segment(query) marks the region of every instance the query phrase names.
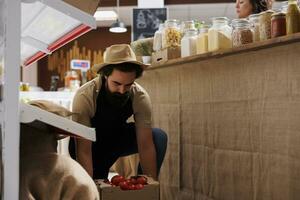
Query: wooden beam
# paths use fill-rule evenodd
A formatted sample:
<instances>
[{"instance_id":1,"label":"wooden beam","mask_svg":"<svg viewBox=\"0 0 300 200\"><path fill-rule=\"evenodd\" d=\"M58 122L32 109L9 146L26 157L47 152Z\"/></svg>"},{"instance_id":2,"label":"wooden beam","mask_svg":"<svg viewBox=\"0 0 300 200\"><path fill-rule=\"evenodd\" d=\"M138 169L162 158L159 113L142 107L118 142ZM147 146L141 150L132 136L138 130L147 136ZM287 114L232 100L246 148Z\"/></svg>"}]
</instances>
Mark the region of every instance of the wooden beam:
<instances>
[{"instance_id":1,"label":"wooden beam","mask_svg":"<svg viewBox=\"0 0 300 200\"><path fill-rule=\"evenodd\" d=\"M165 0L165 5L178 4L192 4L209 3L224 3L235 2L235 0L213 0L215 1L207 0L184 0L186 1L178 0ZM112 7L117 6L117 1L115 0L100 0L99 7ZM120 6L137 6L137 0L119 0Z\"/></svg>"},{"instance_id":2,"label":"wooden beam","mask_svg":"<svg viewBox=\"0 0 300 200\"><path fill-rule=\"evenodd\" d=\"M99 7L116 7L117 5L117 1L115 0L100 0L99 5ZM120 7L121 6L136 6L137 4L137 0L119 0Z\"/></svg>"},{"instance_id":3,"label":"wooden beam","mask_svg":"<svg viewBox=\"0 0 300 200\"><path fill-rule=\"evenodd\" d=\"M215 1L207 0L184 0L186 1L178 0L165 0L165 5L176 4L193 4L208 3L228 3L237 2L234 0L213 0Z\"/></svg>"}]
</instances>

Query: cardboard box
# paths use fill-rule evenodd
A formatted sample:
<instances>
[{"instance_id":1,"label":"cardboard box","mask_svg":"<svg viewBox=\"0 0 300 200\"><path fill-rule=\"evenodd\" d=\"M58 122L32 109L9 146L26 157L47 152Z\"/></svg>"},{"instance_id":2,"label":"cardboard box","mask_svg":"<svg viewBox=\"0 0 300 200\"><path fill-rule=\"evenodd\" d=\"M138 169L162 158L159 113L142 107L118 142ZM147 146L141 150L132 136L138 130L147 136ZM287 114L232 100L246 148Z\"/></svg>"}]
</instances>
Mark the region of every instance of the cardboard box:
<instances>
[{"instance_id":1,"label":"cardboard box","mask_svg":"<svg viewBox=\"0 0 300 200\"><path fill-rule=\"evenodd\" d=\"M121 200L119 199L126 200L159 200L160 195L159 188L159 184L157 181L153 181L148 179L148 183L143 189L139 190L121 190L120 187L110 185L98 180L95 181L99 192L100 200Z\"/></svg>"},{"instance_id":2,"label":"cardboard box","mask_svg":"<svg viewBox=\"0 0 300 200\"><path fill-rule=\"evenodd\" d=\"M165 62L172 59L179 58L181 57L181 48L179 47L168 47L170 48L166 48L159 51L155 52L152 53L152 64L161 63Z\"/></svg>"},{"instance_id":3,"label":"cardboard box","mask_svg":"<svg viewBox=\"0 0 300 200\"><path fill-rule=\"evenodd\" d=\"M83 11L92 15L94 15L95 11L96 11L100 0L62 0L65 2Z\"/></svg>"}]
</instances>

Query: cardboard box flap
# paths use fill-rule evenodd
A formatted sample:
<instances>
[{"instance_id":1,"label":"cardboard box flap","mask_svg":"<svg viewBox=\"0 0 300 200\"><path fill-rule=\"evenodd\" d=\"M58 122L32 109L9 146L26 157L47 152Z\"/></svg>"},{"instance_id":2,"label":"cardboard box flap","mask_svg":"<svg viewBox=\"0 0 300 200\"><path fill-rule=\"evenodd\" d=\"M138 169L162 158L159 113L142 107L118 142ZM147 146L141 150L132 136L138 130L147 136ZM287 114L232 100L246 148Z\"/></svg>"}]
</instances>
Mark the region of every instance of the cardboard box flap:
<instances>
[{"instance_id":1,"label":"cardboard box flap","mask_svg":"<svg viewBox=\"0 0 300 200\"><path fill-rule=\"evenodd\" d=\"M99 4L100 0L62 0L65 2L83 11L92 15L94 15L94 14L96 11Z\"/></svg>"}]
</instances>

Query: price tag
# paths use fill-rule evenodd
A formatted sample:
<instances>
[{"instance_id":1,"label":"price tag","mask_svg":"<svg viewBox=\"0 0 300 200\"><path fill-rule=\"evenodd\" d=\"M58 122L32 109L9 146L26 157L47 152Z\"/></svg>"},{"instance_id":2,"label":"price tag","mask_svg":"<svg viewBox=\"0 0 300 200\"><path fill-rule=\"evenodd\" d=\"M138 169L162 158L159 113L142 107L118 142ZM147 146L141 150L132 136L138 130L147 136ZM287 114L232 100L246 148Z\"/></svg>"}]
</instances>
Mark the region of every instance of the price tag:
<instances>
[{"instance_id":1,"label":"price tag","mask_svg":"<svg viewBox=\"0 0 300 200\"><path fill-rule=\"evenodd\" d=\"M75 69L79 70L78 69L84 72L86 72L89 68L90 70L90 61L88 60L80 60L74 59L72 60L71 61L71 69L73 69L77 70Z\"/></svg>"}]
</instances>

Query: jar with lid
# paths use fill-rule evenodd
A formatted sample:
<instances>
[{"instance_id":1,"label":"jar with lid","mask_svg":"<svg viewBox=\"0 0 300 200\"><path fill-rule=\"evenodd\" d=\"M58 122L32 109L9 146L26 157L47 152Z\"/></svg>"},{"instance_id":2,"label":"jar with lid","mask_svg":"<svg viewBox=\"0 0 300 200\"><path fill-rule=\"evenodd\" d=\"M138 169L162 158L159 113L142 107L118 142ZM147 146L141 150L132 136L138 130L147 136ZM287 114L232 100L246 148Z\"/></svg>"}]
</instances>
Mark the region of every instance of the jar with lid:
<instances>
[{"instance_id":1,"label":"jar with lid","mask_svg":"<svg viewBox=\"0 0 300 200\"><path fill-rule=\"evenodd\" d=\"M298 5L296 0L289 0L286 14L286 29L287 35L295 33L300 32L300 13Z\"/></svg>"},{"instance_id":2,"label":"jar with lid","mask_svg":"<svg viewBox=\"0 0 300 200\"><path fill-rule=\"evenodd\" d=\"M195 22L192 20L188 21L183 21L181 24L180 28L182 35L183 37L185 33L185 32L191 29L196 29L195 26Z\"/></svg>"},{"instance_id":3,"label":"jar with lid","mask_svg":"<svg viewBox=\"0 0 300 200\"><path fill-rule=\"evenodd\" d=\"M286 15L288 8L288 1L284 1L279 4L281 4L280 11L281 12L285 13ZM298 0L297 0L298 8L300 5L300 1Z\"/></svg>"},{"instance_id":4,"label":"jar with lid","mask_svg":"<svg viewBox=\"0 0 300 200\"><path fill-rule=\"evenodd\" d=\"M77 72L72 70L73 71L67 71L65 77L65 88L70 88L71 86L71 82L77 80L79 80L79 76L78 76Z\"/></svg>"},{"instance_id":5,"label":"jar with lid","mask_svg":"<svg viewBox=\"0 0 300 200\"><path fill-rule=\"evenodd\" d=\"M284 13L288 12L287 11L288 3L288 1L284 1L279 4L281 4L280 11Z\"/></svg>"},{"instance_id":6,"label":"jar with lid","mask_svg":"<svg viewBox=\"0 0 300 200\"><path fill-rule=\"evenodd\" d=\"M269 10L268 10L261 13L260 14L259 20L260 24L260 41L266 40L271 38L271 17L274 12L275 11Z\"/></svg>"},{"instance_id":7,"label":"jar with lid","mask_svg":"<svg viewBox=\"0 0 300 200\"><path fill-rule=\"evenodd\" d=\"M163 23L159 25L159 29L155 32L153 40L153 49L154 51L158 51L162 49L162 33L164 28L164 24Z\"/></svg>"},{"instance_id":8,"label":"jar with lid","mask_svg":"<svg viewBox=\"0 0 300 200\"><path fill-rule=\"evenodd\" d=\"M278 12L280 13L275 13L272 15L271 22L271 37L273 38L286 35L286 14L282 12Z\"/></svg>"},{"instance_id":9,"label":"jar with lid","mask_svg":"<svg viewBox=\"0 0 300 200\"><path fill-rule=\"evenodd\" d=\"M188 29L190 30L186 30L184 36L181 41L181 57L185 57L195 55L197 52L196 45L196 41L198 33L196 29Z\"/></svg>"},{"instance_id":10,"label":"jar with lid","mask_svg":"<svg viewBox=\"0 0 300 200\"><path fill-rule=\"evenodd\" d=\"M199 36L198 34L196 44L197 54L201 54L209 52L208 51L208 31L210 27L209 25L202 25L200 29L199 30Z\"/></svg>"},{"instance_id":11,"label":"jar with lid","mask_svg":"<svg viewBox=\"0 0 300 200\"><path fill-rule=\"evenodd\" d=\"M259 14L253 14L248 17L249 19L250 24L252 32L253 32L253 42L257 42L260 41L260 34L259 29L260 25L259 20Z\"/></svg>"},{"instance_id":12,"label":"jar with lid","mask_svg":"<svg viewBox=\"0 0 300 200\"><path fill-rule=\"evenodd\" d=\"M236 19L232 21L232 25L233 29L232 34L232 41L233 47L237 47L242 46L245 44L252 43L253 41L253 34L251 30L249 21L245 19Z\"/></svg>"},{"instance_id":13,"label":"jar with lid","mask_svg":"<svg viewBox=\"0 0 300 200\"><path fill-rule=\"evenodd\" d=\"M232 32L232 28L228 25L229 20L225 17L217 17L212 19L212 26L208 31L208 49L209 51L213 51L225 49L228 49L232 47L232 40L231 36Z\"/></svg>"},{"instance_id":14,"label":"jar with lid","mask_svg":"<svg viewBox=\"0 0 300 200\"><path fill-rule=\"evenodd\" d=\"M181 34L179 26L179 21L177 20L166 20L165 23L165 27L162 33L162 48L175 47L176 47L180 46L181 38Z\"/></svg>"}]
</instances>

